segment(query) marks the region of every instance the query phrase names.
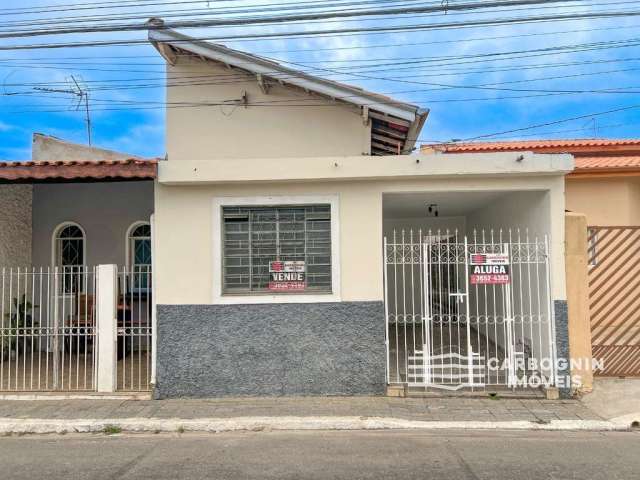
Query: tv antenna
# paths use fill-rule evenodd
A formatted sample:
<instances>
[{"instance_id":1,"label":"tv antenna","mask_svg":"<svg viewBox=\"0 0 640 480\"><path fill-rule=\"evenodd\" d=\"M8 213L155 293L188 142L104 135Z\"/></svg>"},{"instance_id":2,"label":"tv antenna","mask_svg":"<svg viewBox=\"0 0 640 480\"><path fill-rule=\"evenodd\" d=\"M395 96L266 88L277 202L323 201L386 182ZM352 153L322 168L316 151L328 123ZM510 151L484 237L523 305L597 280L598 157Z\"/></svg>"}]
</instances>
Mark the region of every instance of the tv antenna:
<instances>
[{"instance_id":1,"label":"tv antenna","mask_svg":"<svg viewBox=\"0 0 640 480\"><path fill-rule=\"evenodd\" d=\"M79 102L75 105L75 109L77 112L84 103L86 129L87 129L88 144L92 145L91 134L91 123L89 101L89 93L87 88L81 86L73 74L70 78L72 83L69 89L57 89L41 87L34 87L35 90L51 93L62 93L72 95L77 97Z\"/></svg>"}]
</instances>

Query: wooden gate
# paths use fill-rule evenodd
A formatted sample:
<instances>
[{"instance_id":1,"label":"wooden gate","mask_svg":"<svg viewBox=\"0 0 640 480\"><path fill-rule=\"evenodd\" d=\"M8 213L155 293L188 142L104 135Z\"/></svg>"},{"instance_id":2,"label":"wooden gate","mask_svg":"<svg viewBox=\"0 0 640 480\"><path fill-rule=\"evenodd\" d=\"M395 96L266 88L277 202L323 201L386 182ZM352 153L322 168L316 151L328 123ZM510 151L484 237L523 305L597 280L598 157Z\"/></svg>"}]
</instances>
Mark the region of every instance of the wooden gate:
<instances>
[{"instance_id":1,"label":"wooden gate","mask_svg":"<svg viewBox=\"0 0 640 480\"><path fill-rule=\"evenodd\" d=\"M602 376L640 376L640 226L591 226L588 233L589 291L589 305L591 321L593 359L602 360L603 368L593 373Z\"/></svg>"}]
</instances>

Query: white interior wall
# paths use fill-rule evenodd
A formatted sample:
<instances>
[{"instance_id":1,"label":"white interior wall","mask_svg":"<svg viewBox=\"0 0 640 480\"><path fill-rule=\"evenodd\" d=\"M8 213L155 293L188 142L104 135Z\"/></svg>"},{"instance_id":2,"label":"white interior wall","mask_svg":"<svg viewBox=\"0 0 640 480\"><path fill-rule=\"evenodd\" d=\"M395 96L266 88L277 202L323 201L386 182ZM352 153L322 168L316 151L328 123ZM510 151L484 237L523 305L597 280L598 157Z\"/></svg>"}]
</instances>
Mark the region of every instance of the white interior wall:
<instances>
[{"instance_id":1,"label":"white interior wall","mask_svg":"<svg viewBox=\"0 0 640 480\"><path fill-rule=\"evenodd\" d=\"M508 193L485 206L472 212L468 216L468 228L470 233L475 229L479 230L486 229L502 230L515 229L528 229L530 234L541 236L550 234L551 226L550 196L548 191L541 192L536 191Z\"/></svg>"}]
</instances>

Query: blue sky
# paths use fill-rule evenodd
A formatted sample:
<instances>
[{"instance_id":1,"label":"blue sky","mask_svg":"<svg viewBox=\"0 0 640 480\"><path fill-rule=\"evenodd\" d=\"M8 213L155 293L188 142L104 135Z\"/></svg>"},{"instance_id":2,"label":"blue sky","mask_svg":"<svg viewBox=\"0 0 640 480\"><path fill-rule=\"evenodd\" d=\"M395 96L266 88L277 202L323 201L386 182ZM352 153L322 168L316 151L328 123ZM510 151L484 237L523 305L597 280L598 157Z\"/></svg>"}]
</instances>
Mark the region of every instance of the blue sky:
<instances>
[{"instance_id":1,"label":"blue sky","mask_svg":"<svg viewBox=\"0 0 640 480\"><path fill-rule=\"evenodd\" d=\"M631 16L612 19L579 19L532 24L392 33L251 41L220 42L231 47L299 64L316 73L418 104L432 110L421 135L421 141L449 141L515 129L571 117L586 116L576 120L494 138L546 138L639 137L640 108L591 117L586 115L640 104L640 51L635 41L640 17ZM71 75L90 93L93 145L149 156L164 156L164 109L157 103L140 104L139 102L164 102L163 61L150 45L0 51L0 159L29 160L32 132L39 132L78 142L87 142L83 111L71 95L37 89L71 89ZM187 29L184 33L196 36L243 35L257 33L452 22L518 16L607 11L640 11L640 1L588 0L544 7L523 7L463 14L455 13L360 20L344 19L302 24L233 28ZM119 10L92 9L82 11L18 15L8 10L33 6L78 3L70 0L4 0L0 6L0 31L16 27L16 22L72 15L95 15L133 13L142 16L166 16L187 9L217 13L214 9L281 4L286 0L205 1L183 5L141 6ZM0 40L0 47L38 43L120 39L144 40L147 32L126 32L120 33L53 36ZM547 55L540 49L567 46L561 54ZM490 54L515 51L522 52L499 60Z\"/></svg>"}]
</instances>

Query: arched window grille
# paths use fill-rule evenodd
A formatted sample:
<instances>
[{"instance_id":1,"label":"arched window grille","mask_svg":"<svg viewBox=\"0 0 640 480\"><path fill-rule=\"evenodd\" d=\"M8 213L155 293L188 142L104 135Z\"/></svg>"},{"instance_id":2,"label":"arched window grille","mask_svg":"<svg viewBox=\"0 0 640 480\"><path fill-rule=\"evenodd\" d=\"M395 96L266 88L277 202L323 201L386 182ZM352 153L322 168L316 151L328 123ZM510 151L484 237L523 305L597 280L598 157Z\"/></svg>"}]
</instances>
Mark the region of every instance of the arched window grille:
<instances>
[{"instance_id":1,"label":"arched window grille","mask_svg":"<svg viewBox=\"0 0 640 480\"><path fill-rule=\"evenodd\" d=\"M146 290L150 285L151 263L151 228L149 223L143 222L135 223L129 230L128 239L128 257L127 261L131 270L132 278L131 286L134 291Z\"/></svg>"},{"instance_id":2,"label":"arched window grille","mask_svg":"<svg viewBox=\"0 0 640 480\"><path fill-rule=\"evenodd\" d=\"M59 288L62 293L76 293L82 291L84 283L83 280L85 257L86 240L85 233L79 225L71 223L65 223L58 228L54 237L54 264L59 270L61 274L59 278Z\"/></svg>"}]
</instances>

